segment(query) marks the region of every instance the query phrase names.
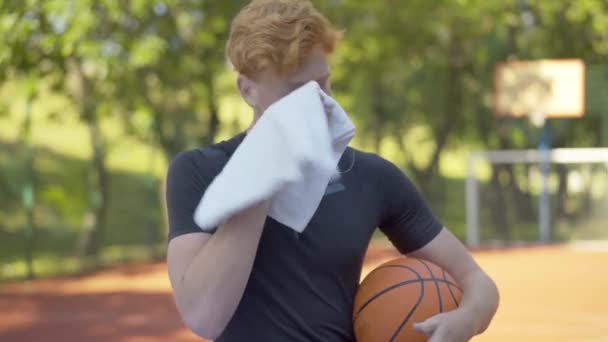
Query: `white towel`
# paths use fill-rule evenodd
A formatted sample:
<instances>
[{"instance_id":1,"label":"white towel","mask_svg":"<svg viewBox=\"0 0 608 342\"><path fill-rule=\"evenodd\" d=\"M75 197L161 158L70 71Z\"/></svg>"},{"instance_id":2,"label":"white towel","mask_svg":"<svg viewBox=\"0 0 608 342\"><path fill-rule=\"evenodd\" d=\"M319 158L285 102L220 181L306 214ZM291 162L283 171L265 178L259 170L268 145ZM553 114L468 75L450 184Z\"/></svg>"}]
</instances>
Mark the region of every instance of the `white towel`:
<instances>
[{"instance_id":1,"label":"white towel","mask_svg":"<svg viewBox=\"0 0 608 342\"><path fill-rule=\"evenodd\" d=\"M281 223L299 232L303 231L318 208L330 179L336 174L337 166L339 160L354 135L354 126L338 103L322 91L316 82L311 81L270 106L253 127L236 150L221 172L208 187L194 214L194 220L201 229L208 229L219 225L236 213L260 201L271 199L269 216Z\"/></svg>"}]
</instances>

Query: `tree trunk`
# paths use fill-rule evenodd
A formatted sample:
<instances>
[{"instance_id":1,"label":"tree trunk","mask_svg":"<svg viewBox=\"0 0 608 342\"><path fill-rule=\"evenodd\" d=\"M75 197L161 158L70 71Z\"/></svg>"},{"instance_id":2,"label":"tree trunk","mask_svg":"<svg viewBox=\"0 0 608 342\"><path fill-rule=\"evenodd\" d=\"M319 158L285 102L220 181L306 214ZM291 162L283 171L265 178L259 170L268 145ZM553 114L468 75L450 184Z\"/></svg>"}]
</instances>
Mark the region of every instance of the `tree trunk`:
<instances>
[{"instance_id":1,"label":"tree trunk","mask_svg":"<svg viewBox=\"0 0 608 342\"><path fill-rule=\"evenodd\" d=\"M524 173L523 177L525 180L525 184L523 188L518 190L520 196L518 200L519 206L519 216L521 220L526 221L537 220L537 212L534 210L535 206L533 201L534 199L531 192L529 175L531 167L528 163L523 165Z\"/></svg>"},{"instance_id":2,"label":"tree trunk","mask_svg":"<svg viewBox=\"0 0 608 342\"><path fill-rule=\"evenodd\" d=\"M82 119L86 122L89 132L90 143L92 148L91 170L88 175L88 192L89 208L85 215L77 253L88 261L92 261L94 268L100 264L100 251L102 247L106 226L107 212L109 201L110 180L105 160L106 156L106 148L98 117L97 109L92 100L91 93L92 89L90 82L84 74L79 61L71 60L71 65L78 79L79 85L76 96L81 108Z\"/></svg>"},{"instance_id":3,"label":"tree trunk","mask_svg":"<svg viewBox=\"0 0 608 342\"><path fill-rule=\"evenodd\" d=\"M35 278L35 272L33 263L35 244L35 232L36 232L34 211L35 209L35 178L34 153L31 140L32 122L32 105L33 97L30 93L26 100L26 116L23 123L21 136L25 147L25 172L26 178L24 186L22 190L22 196L23 206L26 212L26 224L24 228L25 243L24 246L24 256L26 267L26 276L29 281Z\"/></svg>"},{"instance_id":4,"label":"tree trunk","mask_svg":"<svg viewBox=\"0 0 608 342\"><path fill-rule=\"evenodd\" d=\"M214 142L216 137L219 130L220 123L219 116L219 110L217 102L217 98L214 75L211 71L205 73L207 77L205 77L207 85L207 102L209 117L209 127L205 136L201 140L204 146L210 145Z\"/></svg>"},{"instance_id":5,"label":"tree trunk","mask_svg":"<svg viewBox=\"0 0 608 342\"><path fill-rule=\"evenodd\" d=\"M382 124L378 122L380 120L376 119L375 120L373 138L373 149L376 153L380 153L383 136L383 131Z\"/></svg>"},{"instance_id":6,"label":"tree trunk","mask_svg":"<svg viewBox=\"0 0 608 342\"><path fill-rule=\"evenodd\" d=\"M493 195L489 203L494 225L494 230L499 239L503 241L509 241L511 236L506 195L504 189L500 183L501 165L492 165L492 170L491 187L489 193ZM504 149L508 148L509 144L507 137L508 127L502 122L497 122L494 128L488 118L489 114L484 112L483 108L478 108L477 112L479 117L477 121L479 126L479 130L482 140L486 146L491 147L491 144L489 132L492 130L497 132L498 138L498 144L500 149Z\"/></svg>"},{"instance_id":7,"label":"tree trunk","mask_svg":"<svg viewBox=\"0 0 608 342\"><path fill-rule=\"evenodd\" d=\"M103 245L103 241L106 228L107 211L109 202L109 197L110 181L108 172L105 161L106 154L105 145L97 116L94 111L86 114L87 125L89 130L90 140L93 149L92 162L92 168L89 174L89 198L90 204L85 223L85 229L82 236L80 249L81 255L92 258L95 266L99 265L100 259L100 252Z\"/></svg>"},{"instance_id":8,"label":"tree trunk","mask_svg":"<svg viewBox=\"0 0 608 342\"><path fill-rule=\"evenodd\" d=\"M392 129L392 135L396 141L398 147L403 157L403 163L402 168L404 169L408 169L412 167L410 157L404 142L403 143L403 138L401 128L399 127L394 127L394 129Z\"/></svg>"},{"instance_id":9,"label":"tree trunk","mask_svg":"<svg viewBox=\"0 0 608 342\"><path fill-rule=\"evenodd\" d=\"M152 112L152 125L160 147L166 160L171 161L175 155L182 151L185 146L182 146L183 132L180 128L180 119L175 108L168 109L164 103L158 104L151 98L149 89L145 86L142 89L144 101ZM153 71L145 69L138 70L138 78L143 79ZM165 119L170 116L173 119L169 122Z\"/></svg>"},{"instance_id":10,"label":"tree trunk","mask_svg":"<svg viewBox=\"0 0 608 342\"><path fill-rule=\"evenodd\" d=\"M594 170L594 165L589 165L585 167L584 166L583 171L585 182L584 190L582 196L582 200L581 215L584 217L592 217L593 213L593 202L592 189L594 184L593 180Z\"/></svg>"},{"instance_id":11,"label":"tree trunk","mask_svg":"<svg viewBox=\"0 0 608 342\"><path fill-rule=\"evenodd\" d=\"M460 124L462 119L463 101L462 86L461 82L462 76L462 66L450 61L448 65L447 79L445 84L444 119L438 128L432 132L436 143L429 163L424 167L418 170L419 182L424 193L431 194L432 189L431 184L433 180L439 173L439 164L442 155L447 145L450 136L456 125ZM458 46L454 37L450 49L453 53L457 53Z\"/></svg>"},{"instance_id":12,"label":"tree trunk","mask_svg":"<svg viewBox=\"0 0 608 342\"><path fill-rule=\"evenodd\" d=\"M520 174L517 173L515 168L513 164L508 164L503 166L508 173L509 177L509 190L511 194L513 201L514 205L517 210L518 217L523 220L527 220L534 217L535 213L533 211L534 206L532 202L532 198L530 194L521 189L517 181ZM527 179L527 175L528 174L524 175L524 179Z\"/></svg>"},{"instance_id":13,"label":"tree trunk","mask_svg":"<svg viewBox=\"0 0 608 342\"><path fill-rule=\"evenodd\" d=\"M384 104L385 98L385 94L383 89L383 85L378 81L373 88L372 98L371 105L371 110L373 115L372 120L372 139L373 149L375 153L380 153L381 145L383 137L384 125L386 118L386 109Z\"/></svg>"},{"instance_id":14,"label":"tree trunk","mask_svg":"<svg viewBox=\"0 0 608 342\"><path fill-rule=\"evenodd\" d=\"M510 241L510 235L509 212L506 198L504 188L500 182L500 178L503 171L503 166L497 165L493 165L492 170L492 181L491 179L492 186L495 190L495 197L494 202L491 208L492 212L493 221L495 225L495 231L500 241Z\"/></svg>"}]
</instances>

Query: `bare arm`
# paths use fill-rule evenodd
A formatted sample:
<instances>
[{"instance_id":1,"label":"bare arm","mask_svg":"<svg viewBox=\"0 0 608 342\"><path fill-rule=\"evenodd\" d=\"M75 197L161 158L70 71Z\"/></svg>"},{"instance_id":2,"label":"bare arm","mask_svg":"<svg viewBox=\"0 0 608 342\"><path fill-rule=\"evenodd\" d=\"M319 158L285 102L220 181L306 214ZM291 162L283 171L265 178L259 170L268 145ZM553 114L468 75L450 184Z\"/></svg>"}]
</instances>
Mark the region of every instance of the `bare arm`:
<instances>
[{"instance_id":1,"label":"bare arm","mask_svg":"<svg viewBox=\"0 0 608 342\"><path fill-rule=\"evenodd\" d=\"M169 275L178 309L186 325L194 332L204 338L215 339L222 333L232 317L241 299L250 275L268 211L269 202L263 202L232 217L213 234L197 233L184 235L174 238L168 245L168 261Z\"/></svg>"},{"instance_id":2,"label":"bare arm","mask_svg":"<svg viewBox=\"0 0 608 342\"><path fill-rule=\"evenodd\" d=\"M459 322L461 326L465 323L471 335L479 334L485 331L489 325L498 307L499 297L497 287L493 281L478 265L465 247L451 232L444 228L439 235L424 247L410 254L414 257L431 261L444 269L453 276L463 290L463 295L458 312L463 314L464 319ZM434 322L429 323L422 330L428 331L436 328ZM436 340L442 341L441 337ZM446 332L449 337L450 332Z\"/></svg>"}]
</instances>

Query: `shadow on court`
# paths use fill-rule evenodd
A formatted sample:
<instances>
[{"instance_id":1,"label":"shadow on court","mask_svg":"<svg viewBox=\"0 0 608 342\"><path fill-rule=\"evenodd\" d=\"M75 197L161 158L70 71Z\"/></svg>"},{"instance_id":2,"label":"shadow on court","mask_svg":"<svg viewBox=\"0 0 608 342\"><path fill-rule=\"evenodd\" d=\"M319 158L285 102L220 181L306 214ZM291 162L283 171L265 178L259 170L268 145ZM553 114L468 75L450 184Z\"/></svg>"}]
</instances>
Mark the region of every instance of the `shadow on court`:
<instances>
[{"instance_id":1,"label":"shadow on court","mask_svg":"<svg viewBox=\"0 0 608 342\"><path fill-rule=\"evenodd\" d=\"M179 342L202 341L184 327L177 313L170 290L165 263L157 264L131 265L118 267L91 275L80 277L70 277L6 285L0 288L0 341L9 341L13 342L46 340L50 342L59 341L126 341L174 341Z\"/></svg>"},{"instance_id":2,"label":"shadow on court","mask_svg":"<svg viewBox=\"0 0 608 342\"><path fill-rule=\"evenodd\" d=\"M202 341L184 327L177 314L171 294L164 263L118 267L92 275L5 285L0 287L0 341L18 342L25 341L113 341L122 342L145 341ZM501 291L501 307L492 326L485 335L473 340L483 342L529 341L550 342L570 341L591 342L608 341L608 294L606 290L608 286L608 249L568 246L526 248L475 252L476 259L496 281ZM392 248L377 245L369 249L363 274L398 255Z\"/></svg>"},{"instance_id":3,"label":"shadow on court","mask_svg":"<svg viewBox=\"0 0 608 342\"><path fill-rule=\"evenodd\" d=\"M176 314L171 297L165 293L116 292L118 293L73 294L65 295L58 293L13 293L0 297L0 307L9 312L3 312L0 326L0 341L36 341L40 340L53 341L196 341L197 339L184 329Z\"/></svg>"}]
</instances>

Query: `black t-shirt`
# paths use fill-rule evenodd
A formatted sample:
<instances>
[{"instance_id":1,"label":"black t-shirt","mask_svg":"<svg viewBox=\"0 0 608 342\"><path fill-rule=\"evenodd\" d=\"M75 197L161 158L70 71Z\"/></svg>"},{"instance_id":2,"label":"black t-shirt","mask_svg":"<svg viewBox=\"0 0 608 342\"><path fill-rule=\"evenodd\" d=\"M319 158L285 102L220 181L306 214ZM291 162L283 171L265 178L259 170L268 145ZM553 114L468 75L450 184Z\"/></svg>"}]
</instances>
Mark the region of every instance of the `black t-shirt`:
<instances>
[{"instance_id":1,"label":"black t-shirt","mask_svg":"<svg viewBox=\"0 0 608 342\"><path fill-rule=\"evenodd\" d=\"M317 211L304 231L300 234L271 218L267 218L251 274L242 299L231 321L217 342L270 341L315 341L334 342L353 341L352 312L354 296L358 285L365 253L373 232L378 227L384 232L399 251L406 254L422 247L433 239L443 227L429 209L411 182L395 165L377 155L348 148L339 162L341 177L329 185ZM193 213L206 188L221 170L244 137L243 133L231 139L205 148L181 153L171 163L167 178L167 204L170 228L169 239L188 233L202 233L193 220Z\"/></svg>"}]
</instances>

